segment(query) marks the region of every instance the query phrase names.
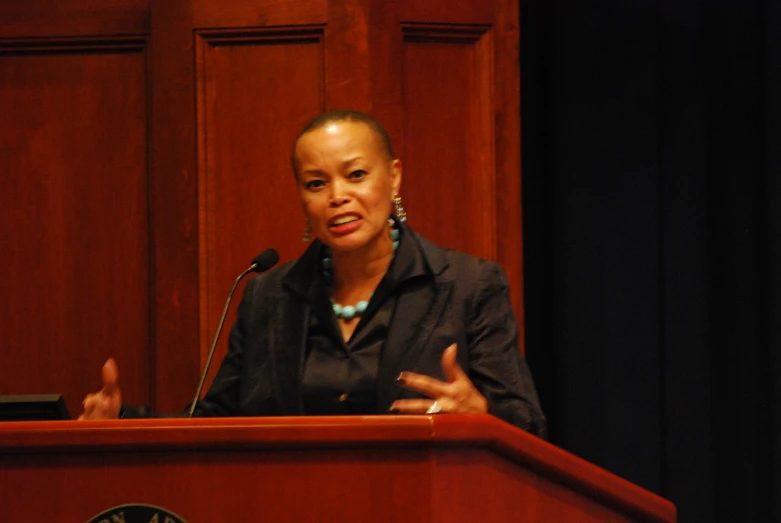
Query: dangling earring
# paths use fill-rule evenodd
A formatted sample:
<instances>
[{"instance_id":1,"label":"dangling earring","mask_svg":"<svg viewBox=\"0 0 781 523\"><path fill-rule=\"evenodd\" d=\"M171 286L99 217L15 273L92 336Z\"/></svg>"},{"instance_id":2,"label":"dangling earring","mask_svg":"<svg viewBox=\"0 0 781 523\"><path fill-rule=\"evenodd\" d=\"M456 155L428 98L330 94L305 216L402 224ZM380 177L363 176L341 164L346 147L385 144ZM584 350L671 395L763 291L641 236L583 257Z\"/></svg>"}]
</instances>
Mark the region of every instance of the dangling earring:
<instances>
[{"instance_id":1,"label":"dangling earring","mask_svg":"<svg viewBox=\"0 0 781 523\"><path fill-rule=\"evenodd\" d=\"M302 241L306 242L310 242L312 239L312 230L311 225L308 219L306 219L306 222L302 239Z\"/></svg>"},{"instance_id":2,"label":"dangling earring","mask_svg":"<svg viewBox=\"0 0 781 523\"><path fill-rule=\"evenodd\" d=\"M395 209L395 213L398 219L402 222L406 222L406 213L402 205L402 198L398 194L394 197L393 202Z\"/></svg>"}]
</instances>

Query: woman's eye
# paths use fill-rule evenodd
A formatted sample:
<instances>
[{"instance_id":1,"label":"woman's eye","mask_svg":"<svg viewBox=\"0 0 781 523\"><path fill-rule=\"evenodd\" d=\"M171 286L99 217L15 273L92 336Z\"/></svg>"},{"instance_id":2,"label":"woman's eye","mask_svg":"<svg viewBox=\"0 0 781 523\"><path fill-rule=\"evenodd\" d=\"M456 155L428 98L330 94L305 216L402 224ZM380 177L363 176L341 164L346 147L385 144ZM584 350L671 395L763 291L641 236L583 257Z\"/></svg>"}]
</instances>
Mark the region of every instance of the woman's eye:
<instances>
[{"instance_id":1,"label":"woman's eye","mask_svg":"<svg viewBox=\"0 0 781 523\"><path fill-rule=\"evenodd\" d=\"M360 179L368 174L365 170L355 170L350 173L350 178L356 179Z\"/></svg>"},{"instance_id":2,"label":"woman's eye","mask_svg":"<svg viewBox=\"0 0 781 523\"><path fill-rule=\"evenodd\" d=\"M305 185L306 188L310 190L317 189L318 189L324 186L324 182L321 180L309 180Z\"/></svg>"}]
</instances>

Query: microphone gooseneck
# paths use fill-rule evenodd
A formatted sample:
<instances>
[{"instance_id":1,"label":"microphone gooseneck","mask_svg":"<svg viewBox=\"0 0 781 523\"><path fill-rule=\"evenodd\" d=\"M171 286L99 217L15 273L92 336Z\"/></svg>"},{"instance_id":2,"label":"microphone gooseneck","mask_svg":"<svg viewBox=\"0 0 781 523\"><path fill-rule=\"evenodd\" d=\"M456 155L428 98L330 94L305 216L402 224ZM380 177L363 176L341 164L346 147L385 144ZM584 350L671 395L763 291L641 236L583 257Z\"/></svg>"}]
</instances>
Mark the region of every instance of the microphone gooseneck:
<instances>
[{"instance_id":1,"label":"microphone gooseneck","mask_svg":"<svg viewBox=\"0 0 781 523\"><path fill-rule=\"evenodd\" d=\"M232 287L225 305L210 349L204 369L201 376L197 390L188 412L188 418L192 417L197 403L200 397L214 354L229 308L234 293L239 283L245 276L251 272L261 273L273 267L279 260L279 256L276 250L272 249L267 249L255 257L248 268L241 273L235 281Z\"/></svg>"}]
</instances>

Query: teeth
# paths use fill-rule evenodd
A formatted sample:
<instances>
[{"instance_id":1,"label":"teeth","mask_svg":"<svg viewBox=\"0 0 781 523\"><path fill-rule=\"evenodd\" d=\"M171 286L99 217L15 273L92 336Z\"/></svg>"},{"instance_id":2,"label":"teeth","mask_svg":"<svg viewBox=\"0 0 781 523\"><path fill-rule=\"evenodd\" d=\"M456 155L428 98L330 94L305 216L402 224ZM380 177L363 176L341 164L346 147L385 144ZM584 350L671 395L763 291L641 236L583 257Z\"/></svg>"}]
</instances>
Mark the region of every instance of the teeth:
<instances>
[{"instance_id":1,"label":"teeth","mask_svg":"<svg viewBox=\"0 0 781 523\"><path fill-rule=\"evenodd\" d=\"M357 217L351 216L347 216L336 219L331 224L331 225L336 226L336 225L340 225L354 221L358 219Z\"/></svg>"}]
</instances>

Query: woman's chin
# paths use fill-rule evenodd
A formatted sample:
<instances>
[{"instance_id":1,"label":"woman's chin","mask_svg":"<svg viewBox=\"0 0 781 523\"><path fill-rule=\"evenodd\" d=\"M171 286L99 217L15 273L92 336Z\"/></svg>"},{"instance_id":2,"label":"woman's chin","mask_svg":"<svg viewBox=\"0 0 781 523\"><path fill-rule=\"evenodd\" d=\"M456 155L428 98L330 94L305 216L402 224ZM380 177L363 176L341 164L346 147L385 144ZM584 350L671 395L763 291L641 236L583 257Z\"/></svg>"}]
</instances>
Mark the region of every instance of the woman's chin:
<instances>
[{"instance_id":1,"label":"woman's chin","mask_svg":"<svg viewBox=\"0 0 781 523\"><path fill-rule=\"evenodd\" d=\"M352 238L344 236L337 238L330 238L327 243L333 252L350 252L359 250L366 246L367 242L363 241L359 238Z\"/></svg>"},{"instance_id":2,"label":"woman's chin","mask_svg":"<svg viewBox=\"0 0 781 523\"><path fill-rule=\"evenodd\" d=\"M365 249L370 246L374 237L365 234L365 231L356 231L350 234L329 237L327 243L331 250L345 253L359 251Z\"/></svg>"}]
</instances>

